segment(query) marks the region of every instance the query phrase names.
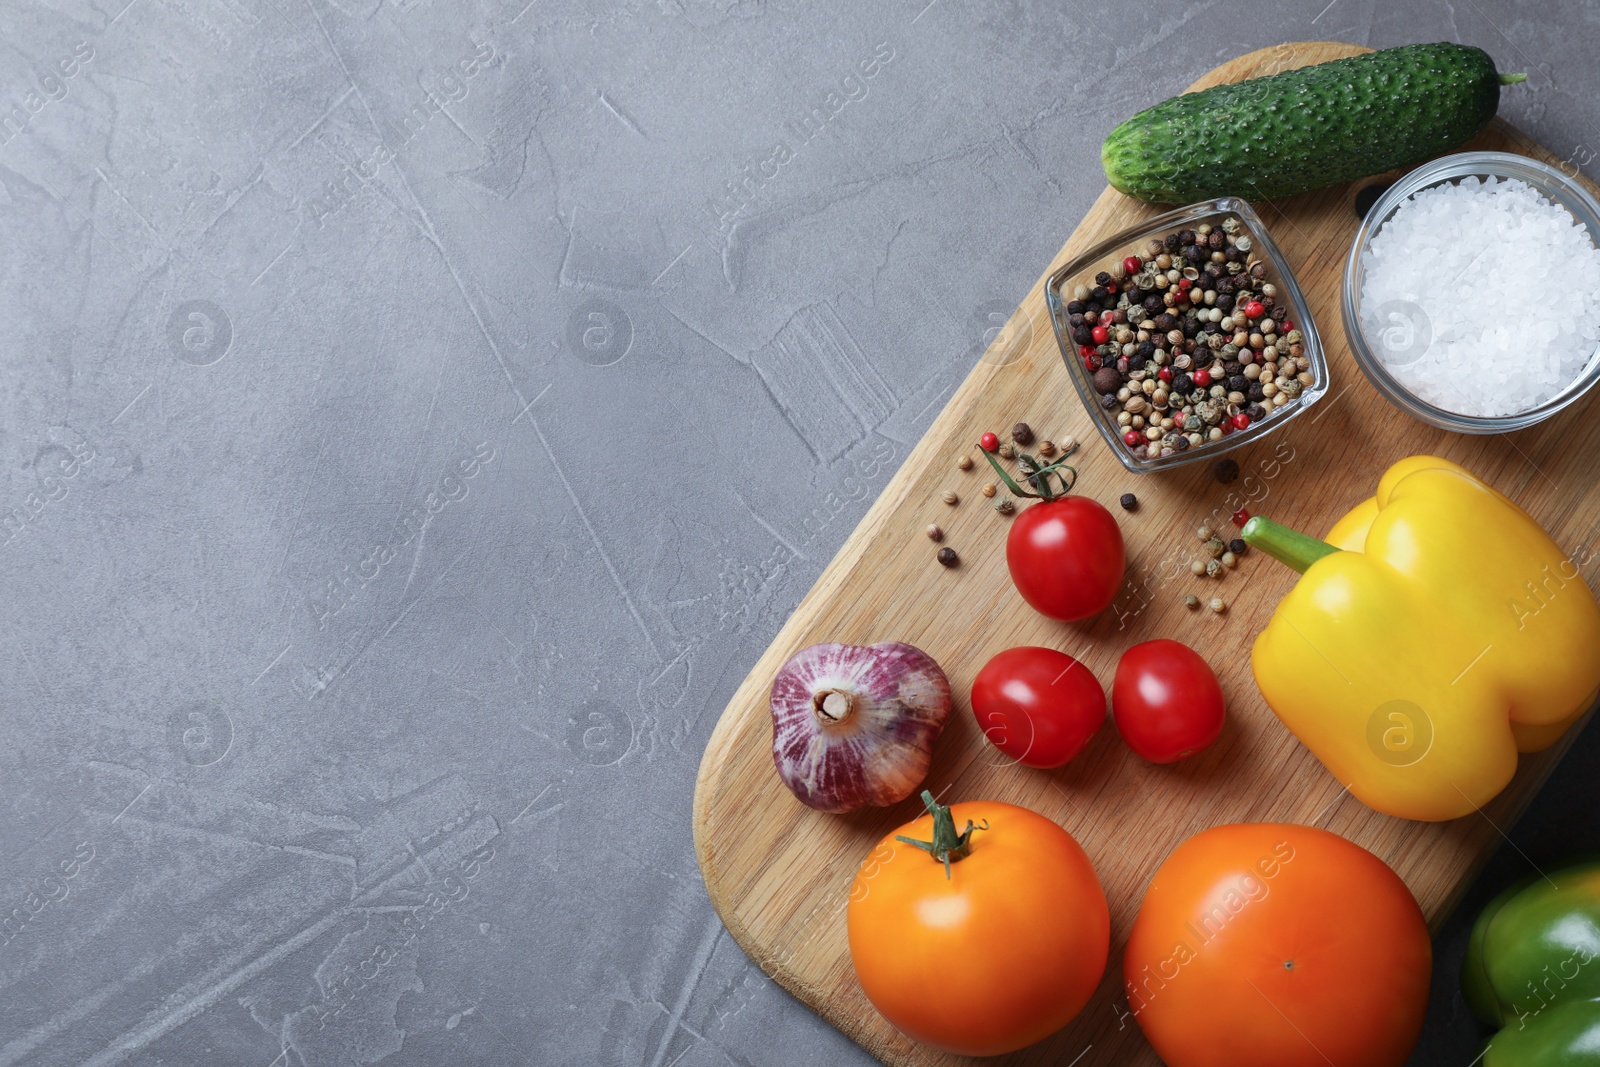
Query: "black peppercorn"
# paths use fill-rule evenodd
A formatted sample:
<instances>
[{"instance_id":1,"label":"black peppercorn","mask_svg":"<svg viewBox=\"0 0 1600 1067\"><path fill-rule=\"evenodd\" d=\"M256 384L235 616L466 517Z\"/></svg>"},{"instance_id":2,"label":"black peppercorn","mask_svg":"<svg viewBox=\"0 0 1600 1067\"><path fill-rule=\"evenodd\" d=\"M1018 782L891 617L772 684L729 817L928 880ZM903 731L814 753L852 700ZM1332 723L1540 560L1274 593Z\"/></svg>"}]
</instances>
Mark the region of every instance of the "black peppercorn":
<instances>
[{"instance_id":1,"label":"black peppercorn","mask_svg":"<svg viewBox=\"0 0 1600 1067\"><path fill-rule=\"evenodd\" d=\"M1138 505L1138 501L1136 495L1132 493L1126 493L1121 495L1119 503L1123 509L1130 512L1136 509Z\"/></svg>"},{"instance_id":2,"label":"black peppercorn","mask_svg":"<svg viewBox=\"0 0 1600 1067\"><path fill-rule=\"evenodd\" d=\"M1231 378L1242 373L1243 364L1236 360L1229 360L1224 362L1224 376Z\"/></svg>"},{"instance_id":3,"label":"black peppercorn","mask_svg":"<svg viewBox=\"0 0 1600 1067\"><path fill-rule=\"evenodd\" d=\"M1270 309L1269 316L1276 322L1282 322L1287 318L1288 310L1285 306L1279 305Z\"/></svg>"},{"instance_id":4,"label":"black peppercorn","mask_svg":"<svg viewBox=\"0 0 1600 1067\"><path fill-rule=\"evenodd\" d=\"M1247 396L1250 401L1258 403L1265 399L1264 387L1263 383L1257 381L1251 383L1245 391ZM1256 416L1252 416L1253 421Z\"/></svg>"},{"instance_id":5,"label":"black peppercorn","mask_svg":"<svg viewBox=\"0 0 1600 1067\"><path fill-rule=\"evenodd\" d=\"M1170 439L1175 450L1179 452L1185 451L1190 445L1188 438L1181 434L1175 434Z\"/></svg>"},{"instance_id":6,"label":"black peppercorn","mask_svg":"<svg viewBox=\"0 0 1600 1067\"><path fill-rule=\"evenodd\" d=\"M1198 264L1208 259L1209 253L1203 250L1196 245L1190 244L1184 248L1183 253L1185 259L1194 264Z\"/></svg>"},{"instance_id":7,"label":"black peppercorn","mask_svg":"<svg viewBox=\"0 0 1600 1067\"><path fill-rule=\"evenodd\" d=\"M1079 300L1072 300L1066 305L1066 309L1069 315L1074 315L1081 316L1085 309L1084 303Z\"/></svg>"},{"instance_id":8,"label":"black peppercorn","mask_svg":"<svg viewBox=\"0 0 1600 1067\"><path fill-rule=\"evenodd\" d=\"M1194 381L1192 376L1187 372L1179 372L1174 378L1171 384L1173 391L1179 394L1189 394L1194 388Z\"/></svg>"},{"instance_id":9,"label":"black peppercorn","mask_svg":"<svg viewBox=\"0 0 1600 1067\"><path fill-rule=\"evenodd\" d=\"M1012 440L1017 444L1025 446L1030 445L1034 439L1033 431L1026 422L1019 422L1012 427Z\"/></svg>"},{"instance_id":10,"label":"black peppercorn","mask_svg":"<svg viewBox=\"0 0 1600 1067\"><path fill-rule=\"evenodd\" d=\"M1267 275L1267 270L1265 265L1260 262L1249 268L1249 272L1252 277L1258 279L1264 279Z\"/></svg>"},{"instance_id":11,"label":"black peppercorn","mask_svg":"<svg viewBox=\"0 0 1600 1067\"><path fill-rule=\"evenodd\" d=\"M1136 349L1136 354L1144 358L1148 359L1154 354L1156 347L1152 342L1148 341L1139 342Z\"/></svg>"},{"instance_id":12,"label":"black peppercorn","mask_svg":"<svg viewBox=\"0 0 1600 1067\"><path fill-rule=\"evenodd\" d=\"M1093 344L1093 334L1092 327L1085 325L1080 325L1074 329L1072 336L1075 342L1081 346Z\"/></svg>"},{"instance_id":13,"label":"black peppercorn","mask_svg":"<svg viewBox=\"0 0 1600 1067\"><path fill-rule=\"evenodd\" d=\"M1192 317L1186 317L1183 322L1181 328L1185 337L1190 338L1194 337L1199 330L1199 325L1196 319Z\"/></svg>"},{"instance_id":14,"label":"black peppercorn","mask_svg":"<svg viewBox=\"0 0 1600 1067\"><path fill-rule=\"evenodd\" d=\"M1263 306L1263 308L1269 310L1276 306L1276 302L1275 298L1271 296L1263 295L1259 299Z\"/></svg>"},{"instance_id":15,"label":"black peppercorn","mask_svg":"<svg viewBox=\"0 0 1600 1067\"><path fill-rule=\"evenodd\" d=\"M1222 291L1219 282L1218 295L1215 300L1215 307L1225 313L1231 310L1234 305L1234 298L1231 293Z\"/></svg>"},{"instance_id":16,"label":"black peppercorn","mask_svg":"<svg viewBox=\"0 0 1600 1067\"><path fill-rule=\"evenodd\" d=\"M1092 291L1092 299L1098 302L1106 302L1110 294L1106 287L1102 286L1096 286Z\"/></svg>"},{"instance_id":17,"label":"black peppercorn","mask_svg":"<svg viewBox=\"0 0 1600 1067\"><path fill-rule=\"evenodd\" d=\"M1146 358L1136 353L1127 359L1129 371L1135 371L1143 369L1146 364Z\"/></svg>"},{"instance_id":18,"label":"black peppercorn","mask_svg":"<svg viewBox=\"0 0 1600 1067\"><path fill-rule=\"evenodd\" d=\"M1177 325L1177 319L1169 312L1162 312L1153 320L1156 329L1164 333L1169 331Z\"/></svg>"},{"instance_id":19,"label":"black peppercorn","mask_svg":"<svg viewBox=\"0 0 1600 1067\"><path fill-rule=\"evenodd\" d=\"M1219 278L1216 289L1219 294L1232 294L1236 291L1238 283L1234 277L1230 275Z\"/></svg>"},{"instance_id":20,"label":"black peppercorn","mask_svg":"<svg viewBox=\"0 0 1600 1067\"><path fill-rule=\"evenodd\" d=\"M1240 471L1238 463L1229 457L1216 461L1213 467L1213 474L1218 483L1229 484L1236 480Z\"/></svg>"},{"instance_id":21,"label":"black peppercorn","mask_svg":"<svg viewBox=\"0 0 1600 1067\"><path fill-rule=\"evenodd\" d=\"M1118 400L1115 392L1109 392L1102 395L1100 403L1103 409L1109 411L1118 408L1121 402Z\"/></svg>"},{"instance_id":22,"label":"black peppercorn","mask_svg":"<svg viewBox=\"0 0 1600 1067\"><path fill-rule=\"evenodd\" d=\"M1214 230L1209 234L1207 243L1212 250L1222 250L1226 242L1225 236L1223 232L1219 230Z\"/></svg>"},{"instance_id":23,"label":"black peppercorn","mask_svg":"<svg viewBox=\"0 0 1600 1067\"><path fill-rule=\"evenodd\" d=\"M959 557L955 550L947 546L940 549L936 555L937 561L945 567L955 567L959 562Z\"/></svg>"},{"instance_id":24,"label":"black peppercorn","mask_svg":"<svg viewBox=\"0 0 1600 1067\"><path fill-rule=\"evenodd\" d=\"M1208 262L1203 269L1203 273L1209 278L1216 280L1226 275L1225 267L1215 262Z\"/></svg>"},{"instance_id":25,"label":"black peppercorn","mask_svg":"<svg viewBox=\"0 0 1600 1067\"><path fill-rule=\"evenodd\" d=\"M1145 295L1144 291L1137 286L1130 286L1126 291L1130 306L1142 305Z\"/></svg>"},{"instance_id":26,"label":"black peppercorn","mask_svg":"<svg viewBox=\"0 0 1600 1067\"><path fill-rule=\"evenodd\" d=\"M1246 409L1245 412L1253 423L1265 419L1268 413L1267 409L1259 403L1250 403Z\"/></svg>"},{"instance_id":27,"label":"black peppercorn","mask_svg":"<svg viewBox=\"0 0 1600 1067\"><path fill-rule=\"evenodd\" d=\"M1230 246L1224 250L1225 261L1231 263L1238 262L1242 255L1236 247Z\"/></svg>"},{"instance_id":28,"label":"black peppercorn","mask_svg":"<svg viewBox=\"0 0 1600 1067\"><path fill-rule=\"evenodd\" d=\"M1196 231L1192 229L1186 229L1178 231L1177 236L1180 244L1185 246L1195 244L1197 237Z\"/></svg>"},{"instance_id":29,"label":"black peppercorn","mask_svg":"<svg viewBox=\"0 0 1600 1067\"><path fill-rule=\"evenodd\" d=\"M1163 246L1168 253L1175 253L1181 248L1183 243L1177 233L1166 235L1163 241Z\"/></svg>"},{"instance_id":30,"label":"black peppercorn","mask_svg":"<svg viewBox=\"0 0 1600 1067\"><path fill-rule=\"evenodd\" d=\"M1143 305L1146 312L1151 315L1159 314L1164 306L1164 302L1160 296L1150 295L1145 297Z\"/></svg>"},{"instance_id":31,"label":"black peppercorn","mask_svg":"<svg viewBox=\"0 0 1600 1067\"><path fill-rule=\"evenodd\" d=\"M1095 276L1096 285L1100 287L1107 287L1111 285L1114 279L1108 272L1102 271Z\"/></svg>"},{"instance_id":32,"label":"black peppercorn","mask_svg":"<svg viewBox=\"0 0 1600 1067\"><path fill-rule=\"evenodd\" d=\"M1228 550L1236 556L1241 556L1246 553L1249 544L1241 538L1234 538L1228 542Z\"/></svg>"},{"instance_id":33,"label":"black peppercorn","mask_svg":"<svg viewBox=\"0 0 1600 1067\"><path fill-rule=\"evenodd\" d=\"M1231 392L1246 393L1250 384L1249 380L1241 374L1228 376L1226 383L1227 389Z\"/></svg>"}]
</instances>

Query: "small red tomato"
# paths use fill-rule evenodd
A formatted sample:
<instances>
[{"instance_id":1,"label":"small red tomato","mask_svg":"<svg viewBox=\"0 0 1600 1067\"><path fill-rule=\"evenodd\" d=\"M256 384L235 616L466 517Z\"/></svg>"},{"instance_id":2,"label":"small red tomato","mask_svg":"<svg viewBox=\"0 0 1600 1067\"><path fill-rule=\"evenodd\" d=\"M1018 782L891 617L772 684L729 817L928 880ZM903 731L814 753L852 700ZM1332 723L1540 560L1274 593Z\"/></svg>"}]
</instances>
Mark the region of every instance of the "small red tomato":
<instances>
[{"instance_id":1,"label":"small red tomato","mask_svg":"<svg viewBox=\"0 0 1600 1067\"><path fill-rule=\"evenodd\" d=\"M1247 428L1250 424L1250 420L1247 414L1241 412L1232 416L1232 423L1235 428L1241 430Z\"/></svg>"},{"instance_id":2,"label":"small red tomato","mask_svg":"<svg viewBox=\"0 0 1600 1067\"><path fill-rule=\"evenodd\" d=\"M1158 378L1164 382L1170 383L1174 377L1174 373L1171 367L1163 366L1158 371Z\"/></svg>"},{"instance_id":3,"label":"small red tomato","mask_svg":"<svg viewBox=\"0 0 1600 1067\"><path fill-rule=\"evenodd\" d=\"M1024 600L1043 615L1062 621L1077 621L1097 614L1111 603L1125 578L1126 550L1117 521L1107 509L1090 498L1073 495L1035 503L1022 511L1012 523L1007 537L1006 556L1011 579ZM1143 438L1131 430L1129 444L1136 446Z\"/></svg>"},{"instance_id":4,"label":"small red tomato","mask_svg":"<svg viewBox=\"0 0 1600 1067\"><path fill-rule=\"evenodd\" d=\"M1265 313L1265 309L1262 303L1258 301L1252 300L1245 305L1245 313L1248 319L1258 319Z\"/></svg>"},{"instance_id":5,"label":"small red tomato","mask_svg":"<svg viewBox=\"0 0 1600 1067\"><path fill-rule=\"evenodd\" d=\"M1108 329L1105 326L1097 325L1092 330L1093 341L1098 345L1107 343L1110 336Z\"/></svg>"},{"instance_id":6,"label":"small red tomato","mask_svg":"<svg viewBox=\"0 0 1600 1067\"><path fill-rule=\"evenodd\" d=\"M1247 509L1241 508L1234 512L1231 518L1233 524L1242 529L1249 521L1251 516Z\"/></svg>"},{"instance_id":7,"label":"small red tomato","mask_svg":"<svg viewBox=\"0 0 1600 1067\"><path fill-rule=\"evenodd\" d=\"M1211 745L1222 732L1225 711L1223 696L1217 678L1203 658L1181 642L1159 638L1132 647L1120 658L1114 679L1112 698L1113 719L1119 732L1132 750L1153 763L1171 763L1189 757Z\"/></svg>"},{"instance_id":8,"label":"small red tomato","mask_svg":"<svg viewBox=\"0 0 1600 1067\"><path fill-rule=\"evenodd\" d=\"M982 449L987 452L993 452L997 450L999 446L999 440L996 434L989 432L985 432L980 438L979 444Z\"/></svg>"},{"instance_id":9,"label":"small red tomato","mask_svg":"<svg viewBox=\"0 0 1600 1067\"><path fill-rule=\"evenodd\" d=\"M1144 438L1138 431L1130 430L1124 433L1123 438L1124 442L1131 447L1135 447L1142 443Z\"/></svg>"},{"instance_id":10,"label":"small red tomato","mask_svg":"<svg viewBox=\"0 0 1600 1067\"><path fill-rule=\"evenodd\" d=\"M999 653L982 668L974 682L970 698L975 718L985 737L1004 754L1030 767L1057 768L1074 758L1088 743L1105 718L1105 693L1089 669L1063 652L1043 647L1017 647Z\"/></svg>"},{"instance_id":11,"label":"small red tomato","mask_svg":"<svg viewBox=\"0 0 1600 1067\"><path fill-rule=\"evenodd\" d=\"M1125 258L1122 265L1125 273L1129 275L1135 275L1142 269L1142 261L1136 256L1130 256Z\"/></svg>"},{"instance_id":12,"label":"small red tomato","mask_svg":"<svg viewBox=\"0 0 1600 1067\"><path fill-rule=\"evenodd\" d=\"M1211 383L1211 376L1208 370L1202 369L1193 372L1192 377L1197 388L1207 388Z\"/></svg>"}]
</instances>

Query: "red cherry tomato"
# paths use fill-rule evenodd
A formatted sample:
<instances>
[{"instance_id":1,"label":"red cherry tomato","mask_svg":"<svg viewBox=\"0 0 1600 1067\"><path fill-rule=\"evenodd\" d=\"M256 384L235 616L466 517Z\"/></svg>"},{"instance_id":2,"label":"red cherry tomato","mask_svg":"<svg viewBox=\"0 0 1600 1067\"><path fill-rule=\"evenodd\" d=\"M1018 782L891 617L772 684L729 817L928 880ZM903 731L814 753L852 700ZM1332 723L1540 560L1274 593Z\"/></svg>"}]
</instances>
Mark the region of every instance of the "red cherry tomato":
<instances>
[{"instance_id":1,"label":"red cherry tomato","mask_svg":"<svg viewBox=\"0 0 1600 1067\"><path fill-rule=\"evenodd\" d=\"M1007 540L1007 564L1014 584L1025 600L1038 612L1061 621L1074 621L1096 615L1111 603L1122 583L1126 561L1125 546L1115 518L1105 507L1087 497L1068 496L1033 504L1021 512L1011 525Z\"/></svg>"},{"instance_id":2,"label":"red cherry tomato","mask_svg":"<svg viewBox=\"0 0 1600 1067\"><path fill-rule=\"evenodd\" d=\"M1223 696L1217 678L1204 659L1191 649L1176 640L1158 639L1134 646L1121 656L1113 682L1112 705L1114 722L1121 736L1136 753L1154 763L1170 763L1189 757L1211 745L1222 732L1225 711Z\"/></svg>"},{"instance_id":3,"label":"red cherry tomato","mask_svg":"<svg viewBox=\"0 0 1600 1067\"><path fill-rule=\"evenodd\" d=\"M1084 748L1104 720L1106 700L1103 688L1087 668L1067 654L1050 648L1028 646L1009 649L996 655L982 669L973 683L971 700L974 716L985 737L1004 754L1030 767L1053 768L1067 763Z\"/></svg>"}]
</instances>

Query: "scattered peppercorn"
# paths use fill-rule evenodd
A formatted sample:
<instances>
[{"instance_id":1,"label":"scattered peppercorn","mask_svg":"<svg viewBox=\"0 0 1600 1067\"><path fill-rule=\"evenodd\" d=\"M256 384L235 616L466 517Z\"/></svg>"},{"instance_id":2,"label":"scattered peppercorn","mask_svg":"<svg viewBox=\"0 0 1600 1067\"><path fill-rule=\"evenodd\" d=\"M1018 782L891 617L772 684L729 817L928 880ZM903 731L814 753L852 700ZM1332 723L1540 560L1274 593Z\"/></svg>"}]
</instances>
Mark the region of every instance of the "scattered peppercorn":
<instances>
[{"instance_id":1,"label":"scattered peppercorn","mask_svg":"<svg viewBox=\"0 0 1600 1067\"><path fill-rule=\"evenodd\" d=\"M1014 458L1015 454L1015 450L1012 444L1008 442L1003 444L999 447L998 452L1003 458L1010 459Z\"/></svg>"},{"instance_id":2,"label":"scattered peppercorn","mask_svg":"<svg viewBox=\"0 0 1600 1067\"><path fill-rule=\"evenodd\" d=\"M955 567L959 562L959 557L955 550L949 547L942 547L937 553L936 557L939 563L946 567Z\"/></svg>"},{"instance_id":3,"label":"scattered peppercorn","mask_svg":"<svg viewBox=\"0 0 1600 1067\"><path fill-rule=\"evenodd\" d=\"M1054 455L1056 451L1056 447L1053 442L1047 439L1040 441L1037 450L1040 456L1047 459Z\"/></svg>"},{"instance_id":4,"label":"scattered peppercorn","mask_svg":"<svg viewBox=\"0 0 1600 1067\"><path fill-rule=\"evenodd\" d=\"M926 535L931 541L938 542L943 539L943 530L936 524L929 524L926 529Z\"/></svg>"},{"instance_id":5,"label":"scattered peppercorn","mask_svg":"<svg viewBox=\"0 0 1600 1067\"><path fill-rule=\"evenodd\" d=\"M1206 543L1206 549L1213 559L1218 558L1226 551L1226 547L1220 538L1213 536Z\"/></svg>"},{"instance_id":6,"label":"scattered peppercorn","mask_svg":"<svg viewBox=\"0 0 1600 1067\"><path fill-rule=\"evenodd\" d=\"M1203 541L1209 541L1213 536L1213 531L1210 524L1202 523L1196 532L1197 539Z\"/></svg>"},{"instance_id":7,"label":"scattered peppercorn","mask_svg":"<svg viewBox=\"0 0 1600 1067\"><path fill-rule=\"evenodd\" d=\"M1240 472L1239 464L1233 458L1224 458L1216 462L1213 466L1213 473L1215 480L1222 484L1229 484L1236 480Z\"/></svg>"},{"instance_id":8,"label":"scattered peppercorn","mask_svg":"<svg viewBox=\"0 0 1600 1067\"><path fill-rule=\"evenodd\" d=\"M1206 564L1202 561L1196 560L1190 563L1191 572L1197 576L1203 576L1206 572Z\"/></svg>"},{"instance_id":9,"label":"scattered peppercorn","mask_svg":"<svg viewBox=\"0 0 1600 1067\"><path fill-rule=\"evenodd\" d=\"M1226 610L1227 606L1224 600L1219 597L1214 597L1209 602L1208 606L1211 611L1217 614L1223 614Z\"/></svg>"},{"instance_id":10,"label":"scattered peppercorn","mask_svg":"<svg viewBox=\"0 0 1600 1067\"><path fill-rule=\"evenodd\" d=\"M1138 505L1138 500L1135 494L1131 493L1124 493L1120 498L1120 506L1127 511L1134 511Z\"/></svg>"},{"instance_id":11,"label":"scattered peppercorn","mask_svg":"<svg viewBox=\"0 0 1600 1067\"><path fill-rule=\"evenodd\" d=\"M980 438L979 445L984 451L993 452L999 447L999 440L996 434L989 432L985 432Z\"/></svg>"},{"instance_id":12,"label":"scattered peppercorn","mask_svg":"<svg viewBox=\"0 0 1600 1067\"><path fill-rule=\"evenodd\" d=\"M956 506L959 502L959 496L952 490L947 489L942 494L942 499L947 505Z\"/></svg>"},{"instance_id":13,"label":"scattered peppercorn","mask_svg":"<svg viewBox=\"0 0 1600 1067\"><path fill-rule=\"evenodd\" d=\"M1221 563L1227 568L1232 569L1236 567L1237 563L1237 557L1230 551L1226 551L1220 558Z\"/></svg>"},{"instance_id":14,"label":"scattered peppercorn","mask_svg":"<svg viewBox=\"0 0 1600 1067\"><path fill-rule=\"evenodd\" d=\"M1200 605L1200 600L1195 594L1188 594L1185 598L1185 606L1191 610L1197 609Z\"/></svg>"},{"instance_id":15,"label":"scattered peppercorn","mask_svg":"<svg viewBox=\"0 0 1600 1067\"><path fill-rule=\"evenodd\" d=\"M972 469L974 465L973 459L967 455L962 455L957 462L958 468L963 471L968 471Z\"/></svg>"},{"instance_id":16,"label":"scattered peppercorn","mask_svg":"<svg viewBox=\"0 0 1600 1067\"><path fill-rule=\"evenodd\" d=\"M1224 569L1218 559L1212 559L1207 562L1205 566L1205 572L1208 577L1216 577L1220 575Z\"/></svg>"},{"instance_id":17,"label":"scattered peppercorn","mask_svg":"<svg viewBox=\"0 0 1600 1067\"><path fill-rule=\"evenodd\" d=\"M1013 513L1015 509L1015 504L1011 497L1001 497L994 505L995 510L1003 515L1009 515Z\"/></svg>"},{"instance_id":18,"label":"scattered peppercorn","mask_svg":"<svg viewBox=\"0 0 1600 1067\"><path fill-rule=\"evenodd\" d=\"M1233 513L1231 520L1235 526L1242 528L1250 520L1251 516L1247 509L1242 507Z\"/></svg>"},{"instance_id":19,"label":"scattered peppercorn","mask_svg":"<svg viewBox=\"0 0 1600 1067\"><path fill-rule=\"evenodd\" d=\"M1242 556L1248 550L1248 543L1241 538L1234 538L1229 541L1228 545L1229 551L1233 553L1236 557Z\"/></svg>"},{"instance_id":20,"label":"scattered peppercorn","mask_svg":"<svg viewBox=\"0 0 1600 1067\"><path fill-rule=\"evenodd\" d=\"M980 493L987 498L991 498L995 496L997 489L993 483L987 483L981 487Z\"/></svg>"},{"instance_id":21,"label":"scattered peppercorn","mask_svg":"<svg viewBox=\"0 0 1600 1067\"><path fill-rule=\"evenodd\" d=\"M1019 445L1026 446L1032 443L1034 439L1034 435L1030 426L1024 422L1018 422L1012 428L1012 437L1014 442Z\"/></svg>"}]
</instances>

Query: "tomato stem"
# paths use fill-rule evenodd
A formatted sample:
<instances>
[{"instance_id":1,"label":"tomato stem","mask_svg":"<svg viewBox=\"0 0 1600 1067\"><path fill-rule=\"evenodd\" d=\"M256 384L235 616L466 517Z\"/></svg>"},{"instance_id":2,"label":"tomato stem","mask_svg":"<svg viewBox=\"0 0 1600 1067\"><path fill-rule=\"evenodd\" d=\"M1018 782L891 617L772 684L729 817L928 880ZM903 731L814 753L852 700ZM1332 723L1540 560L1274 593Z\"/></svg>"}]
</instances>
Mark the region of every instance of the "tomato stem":
<instances>
[{"instance_id":1,"label":"tomato stem","mask_svg":"<svg viewBox=\"0 0 1600 1067\"><path fill-rule=\"evenodd\" d=\"M998 462L993 453L978 445L978 449L1010 491L1016 496L1036 498L1047 501L1069 494L1075 484L1077 470L1065 462L1078 447L1075 442L1071 447L1064 449L1059 459L1047 464L1031 455L1018 451L1016 457L1028 483L1040 491L1034 492L1022 488ZM1054 489L1049 481L1053 475L1060 484L1060 492ZM1071 472L1070 478L1063 471Z\"/></svg>"},{"instance_id":2,"label":"tomato stem","mask_svg":"<svg viewBox=\"0 0 1600 1067\"><path fill-rule=\"evenodd\" d=\"M957 834L950 806L938 804L932 793L925 789L921 794L922 801L933 817L933 840L929 842L897 834L895 839L928 852L935 860L943 863L948 880L950 876L950 863L960 861L970 853L972 835L975 831L988 829L987 820L980 826L969 820L963 832Z\"/></svg>"}]
</instances>

